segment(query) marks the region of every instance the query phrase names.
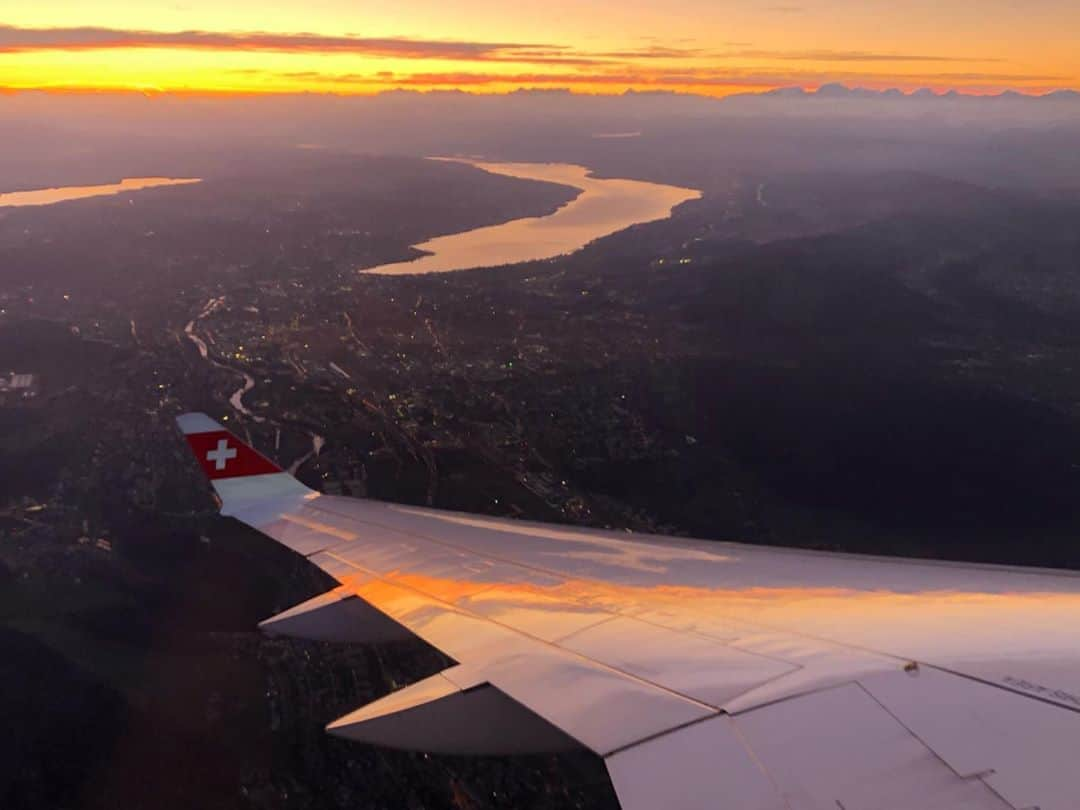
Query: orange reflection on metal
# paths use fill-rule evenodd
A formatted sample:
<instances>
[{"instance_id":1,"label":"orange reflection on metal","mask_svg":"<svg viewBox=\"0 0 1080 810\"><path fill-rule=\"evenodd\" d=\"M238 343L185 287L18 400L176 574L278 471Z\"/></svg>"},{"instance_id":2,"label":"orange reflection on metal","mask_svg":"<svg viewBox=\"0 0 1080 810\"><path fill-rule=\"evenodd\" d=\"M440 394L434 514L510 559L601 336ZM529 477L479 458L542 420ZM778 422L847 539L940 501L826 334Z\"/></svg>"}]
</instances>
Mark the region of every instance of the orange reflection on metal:
<instances>
[{"instance_id":1,"label":"orange reflection on metal","mask_svg":"<svg viewBox=\"0 0 1080 810\"><path fill-rule=\"evenodd\" d=\"M458 613L474 614L543 640L554 640L616 615L639 616L651 623L721 638L770 629L917 657L931 652L963 655L995 649L1003 655L1019 651L1076 654L1080 637L1080 593L1032 592L929 591L902 593L833 587L727 588L606 583L580 578L553 579L552 583L501 581L490 582L408 573L351 586L347 576L342 580L360 596L391 616L401 616L435 601Z\"/></svg>"}]
</instances>

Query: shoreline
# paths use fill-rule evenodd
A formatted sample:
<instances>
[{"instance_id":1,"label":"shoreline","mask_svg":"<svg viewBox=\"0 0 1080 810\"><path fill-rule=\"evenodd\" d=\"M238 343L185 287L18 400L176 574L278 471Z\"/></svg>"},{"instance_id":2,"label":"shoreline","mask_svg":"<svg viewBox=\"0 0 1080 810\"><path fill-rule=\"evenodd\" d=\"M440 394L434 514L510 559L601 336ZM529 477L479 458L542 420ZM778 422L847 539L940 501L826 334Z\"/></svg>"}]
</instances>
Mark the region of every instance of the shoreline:
<instances>
[{"instance_id":1,"label":"shoreline","mask_svg":"<svg viewBox=\"0 0 1080 810\"><path fill-rule=\"evenodd\" d=\"M497 162L469 158L434 157L429 160L463 163L493 174L567 186L580 192L574 199L547 215L515 219L502 223L436 237L410 247L425 254L414 259L380 265L358 271L377 275L413 275L462 271L551 259L576 252L594 241L637 225L669 218L678 205L703 197L700 190L634 180L595 177L588 167L566 163Z\"/></svg>"}]
</instances>

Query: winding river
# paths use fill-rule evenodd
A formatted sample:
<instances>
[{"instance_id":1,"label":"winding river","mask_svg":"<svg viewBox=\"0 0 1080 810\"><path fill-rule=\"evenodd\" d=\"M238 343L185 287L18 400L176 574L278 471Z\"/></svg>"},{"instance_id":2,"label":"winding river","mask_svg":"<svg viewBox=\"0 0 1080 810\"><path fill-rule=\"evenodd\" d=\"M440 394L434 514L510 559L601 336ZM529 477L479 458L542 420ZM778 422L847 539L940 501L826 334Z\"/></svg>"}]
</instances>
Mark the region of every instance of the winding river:
<instances>
[{"instance_id":1,"label":"winding river","mask_svg":"<svg viewBox=\"0 0 1080 810\"><path fill-rule=\"evenodd\" d=\"M363 270L368 273L390 275L438 273L548 259L575 252L595 240L635 225L668 218L679 204L702 197L699 190L634 180L595 178L586 167L570 164L507 163L461 159L435 158L465 163L490 173L569 186L582 192L574 199L547 216L523 218L432 239L412 247L429 254L409 261L386 264Z\"/></svg>"},{"instance_id":2,"label":"winding river","mask_svg":"<svg viewBox=\"0 0 1080 810\"><path fill-rule=\"evenodd\" d=\"M220 362L211 356L208 345L196 332L197 323L225 306L225 296L209 299L197 316L185 325L184 334L196 347L201 358L215 366L241 375L244 383L229 396L229 404L237 413L258 423L267 422L266 418L253 413L243 402L243 397L257 385L255 379L248 373ZM311 459L319 456L326 442L324 437L313 432L309 432L312 444L310 450L296 459L289 467L289 472L293 474ZM275 420L269 421L277 426L275 441L275 451L280 449L281 426Z\"/></svg>"}]
</instances>

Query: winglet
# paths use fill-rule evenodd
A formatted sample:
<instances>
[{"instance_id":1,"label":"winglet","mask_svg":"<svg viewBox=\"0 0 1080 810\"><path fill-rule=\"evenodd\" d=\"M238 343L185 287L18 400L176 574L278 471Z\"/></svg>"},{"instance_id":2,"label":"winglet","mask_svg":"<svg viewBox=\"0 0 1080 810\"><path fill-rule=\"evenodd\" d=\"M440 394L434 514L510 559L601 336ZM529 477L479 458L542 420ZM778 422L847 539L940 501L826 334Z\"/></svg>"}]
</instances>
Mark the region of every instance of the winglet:
<instances>
[{"instance_id":1,"label":"winglet","mask_svg":"<svg viewBox=\"0 0 1080 810\"><path fill-rule=\"evenodd\" d=\"M253 505L277 498L313 497L317 494L284 471L275 463L253 449L204 413L188 413L177 417L176 422L205 474L210 480L222 503L221 514L230 515Z\"/></svg>"}]
</instances>

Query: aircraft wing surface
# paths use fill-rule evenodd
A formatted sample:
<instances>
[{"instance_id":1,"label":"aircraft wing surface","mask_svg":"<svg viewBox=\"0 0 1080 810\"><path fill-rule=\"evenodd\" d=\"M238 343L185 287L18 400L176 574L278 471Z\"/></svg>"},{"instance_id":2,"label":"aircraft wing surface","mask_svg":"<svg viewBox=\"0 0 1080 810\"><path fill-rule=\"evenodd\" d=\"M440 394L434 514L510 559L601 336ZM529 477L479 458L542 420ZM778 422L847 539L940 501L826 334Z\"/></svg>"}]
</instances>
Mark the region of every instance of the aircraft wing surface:
<instances>
[{"instance_id":1,"label":"aircraft wing surface","mask_svg":"<svg viewBox=\"0 0 1080 810\"><path fill-rule=\"evenodd\" d=\"M433 752L490 754L544 752L582 746L602 756L624 810L711 808L730 810L936 810L1080 809L1080 576L1069 572L866 557L559 527L317 494L200 413L177 419L222 502L222 511L306 557L337 579L340 587L261 623L267 632L317 639L364 642L416 635L444 652L458 664L330 723L329 732L369 743Z\"/></svg>"}]
</instances>

